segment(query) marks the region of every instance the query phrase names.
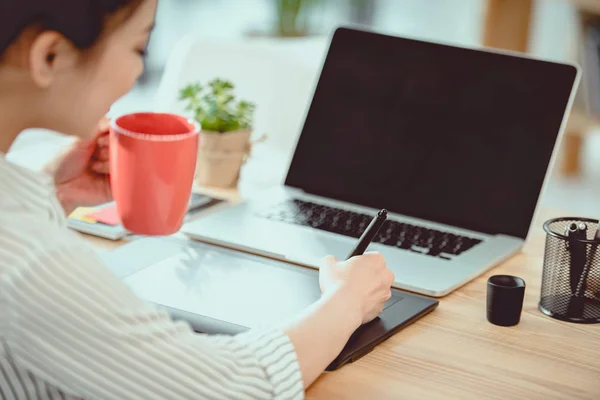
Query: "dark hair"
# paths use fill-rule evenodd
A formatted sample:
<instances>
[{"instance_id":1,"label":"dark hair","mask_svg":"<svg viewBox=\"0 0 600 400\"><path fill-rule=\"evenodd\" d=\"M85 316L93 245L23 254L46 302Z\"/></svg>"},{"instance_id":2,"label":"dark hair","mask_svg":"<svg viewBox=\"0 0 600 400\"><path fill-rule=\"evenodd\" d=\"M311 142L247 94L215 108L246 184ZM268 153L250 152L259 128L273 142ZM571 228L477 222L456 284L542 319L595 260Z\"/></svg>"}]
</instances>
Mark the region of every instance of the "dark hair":
<instances>
[{"instance_id":1,"label":"dark hair","mask_svg":"<svg viewBox=\"0 0 600 400\"><path fill-rule=\"evenodd\" d=\"M107 17L126 7L130 7L134 10L140 4L142 0L0 0L0 57L11 44L27 28L33 25L42 30L53 30L63 35L73 43L78 49L87 49L93 46L103 31Z\"/></svg>"}]
</instances>

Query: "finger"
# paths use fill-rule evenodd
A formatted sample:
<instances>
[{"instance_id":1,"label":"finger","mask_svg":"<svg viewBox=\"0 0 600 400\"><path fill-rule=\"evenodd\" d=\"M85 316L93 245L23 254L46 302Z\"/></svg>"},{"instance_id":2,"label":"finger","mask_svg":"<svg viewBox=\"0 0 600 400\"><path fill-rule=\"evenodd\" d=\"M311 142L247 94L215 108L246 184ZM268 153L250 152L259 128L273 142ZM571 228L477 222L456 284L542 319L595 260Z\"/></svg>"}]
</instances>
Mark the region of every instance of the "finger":
<instances>
[{"instance_id":1,"label":"finger","mask_svg":"<svg viewBox=\"0 0 600 400\"><path fill-rule=\"evenodd\" d=\"M327 255L323 260L323 265L328 266L332 266L338 263L339 262L337 258L331 255Z\"/></svg>"},{"instance_id":2,"label":"finger","mask_svg":"<svg viewBox=\"0 0 600 400\"><path fill-rule=\"evenodd\" d=\"M104 162L109 160L109 149L106 147L101 147L97 149L96 157L97 161Z\"/></svg>"},{"instance_id":3,"label":"finger","mask_svg":"<svg viewBox=\"0 0 600 400\"><path fill-rule=\"evenodd\" d=\"M336 257L332 255L329 255L324 258L324 262L327 264L335 264L339 262L339 261Z\"/></svg>"},{"instance_id":4,"label":"finger","mask_svg":"<svg viewBox=\"0 0 600 400\"><path fill-rule=\"evenodd\" d=\"M101 133L106 132L108 132L110 128L110 118L106 117L103 117L99 122L97 126L97 131Z\"/></svg>"},{"instance_id":5,"label":"finger","mask_svg":"<svg viewBox=\"0 0 600 400\"><path fill-rule=\"evenodd\" d=\"M391 290L389 290L387 291L386 292L384 296L384 303L388 301L390 298L391 300L392 294Z\"/></svg>"},{"instance_id":6,"label":"finger","mask_svg":"<svg viewBox=\"0 0 600 400\"><path fill-rule=\"evenodd\" d=\"M94 162L91 167L94 172L101 174L108 174L110 173L109 162L107 161L97 161L99 162Z\"/></svg>"},{"instance_id":7,"label":"finger","mask_svg":"<svg viewBox=\"0 0 600 400\"><path fill-rule=\"evenodd\" d=\"M385 280L389 285L390 287L395 281L395 276L394 272L388 269L387 269L385 273Z\"/></svg>"},{"instance_id":8,"label":"finger","mask_svg":"<svg viewBox=\"0 0 600 400\"><path fill-rule=\"evenodd\" d=\"M381 253L375 251L365 252L364 256L368 258L370 263L379 268L384 268L386 267L386 263L385 259Z\"/></svg>"},{"instance_id":9,"label":"finger","mask_svg":"<svg viewBox=\"0 0 600 400\"><path fill-rule=\"evenodd\" d=\"M107 147L109 146L109 137L108 133L104 132L105 133L100 133L96 141L98 146Z\"/></svg>"}]
</instances>

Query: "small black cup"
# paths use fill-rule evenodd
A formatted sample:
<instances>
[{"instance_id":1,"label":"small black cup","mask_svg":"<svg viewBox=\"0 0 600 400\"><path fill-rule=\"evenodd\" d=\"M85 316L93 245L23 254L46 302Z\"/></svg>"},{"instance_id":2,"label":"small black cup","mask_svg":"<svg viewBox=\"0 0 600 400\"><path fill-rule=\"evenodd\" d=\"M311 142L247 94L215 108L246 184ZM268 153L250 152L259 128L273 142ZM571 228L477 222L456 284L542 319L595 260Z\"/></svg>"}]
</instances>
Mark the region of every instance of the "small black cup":
<instances>
[{"instance_id":1,"label":"small black cup","mask_svg":"<svg viewBox=\"0 0 600 400\"><path fill-rule=\"evenodd\" d=\"M487 285L487 318L490 323L501 326L513 326L519 324L522 308L526 284L522 278L506 275L496 275L489 278Z\"/></svg>"}]
</instances>

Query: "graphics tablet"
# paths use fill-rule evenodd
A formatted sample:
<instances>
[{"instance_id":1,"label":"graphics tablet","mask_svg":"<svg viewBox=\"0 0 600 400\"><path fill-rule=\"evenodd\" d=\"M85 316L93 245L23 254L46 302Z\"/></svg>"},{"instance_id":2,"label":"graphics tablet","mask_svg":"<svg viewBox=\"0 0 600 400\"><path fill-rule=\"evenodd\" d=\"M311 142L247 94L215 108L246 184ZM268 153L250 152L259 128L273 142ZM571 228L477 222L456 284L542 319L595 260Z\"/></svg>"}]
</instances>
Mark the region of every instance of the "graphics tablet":
<instances>
[{"instance_id":1,"label":"graphics tablet","mask_svg":"<svg viewBox=\"0 0 600 400\"><path fill-rule=\"evenodd\" d=\"M143 238L101 255L107 266L141 298L165 308L173 318L185 320L198 332L210 334L236 334L252 328L268 327L285 321L319 299L321 295L318 279L318 271L299 266L184 239L166 238ZM379 318L361 327L354 333L341 353L327 369L334 370L348 362L353 362L369 352L378 344L411 323L433 310L439 303L435 300L393 289L393 294Z\"/></svg>"}]
</instances>

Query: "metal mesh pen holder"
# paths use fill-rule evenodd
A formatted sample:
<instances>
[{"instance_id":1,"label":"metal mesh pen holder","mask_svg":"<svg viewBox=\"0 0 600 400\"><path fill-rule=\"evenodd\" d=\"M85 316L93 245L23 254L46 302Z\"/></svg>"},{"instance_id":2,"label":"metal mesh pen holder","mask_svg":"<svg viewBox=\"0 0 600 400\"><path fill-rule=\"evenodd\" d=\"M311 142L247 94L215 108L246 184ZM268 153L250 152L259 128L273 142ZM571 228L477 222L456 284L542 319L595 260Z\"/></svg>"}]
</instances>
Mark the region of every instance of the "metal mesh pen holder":
<instances>
[{"instance_id":1,"label":"metal mesh pen holder","mask_svg":"<svg viewBox=\"0 0 600 400\"><path fill-rule=\"evenodd\" d=\"M546 236L541 293L539 308L544 314L563 321L583 323L600 323L600 240L593 240L598 226L598 220L582 218L558 218L547 221L544 225ZM576 224L579 230L579 234L574 234L572 224Z\"/></svg>"}]
</instances>

